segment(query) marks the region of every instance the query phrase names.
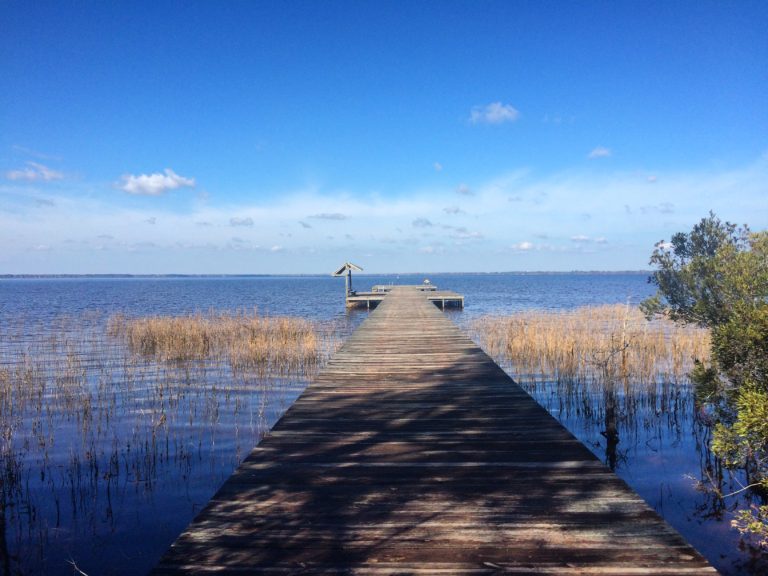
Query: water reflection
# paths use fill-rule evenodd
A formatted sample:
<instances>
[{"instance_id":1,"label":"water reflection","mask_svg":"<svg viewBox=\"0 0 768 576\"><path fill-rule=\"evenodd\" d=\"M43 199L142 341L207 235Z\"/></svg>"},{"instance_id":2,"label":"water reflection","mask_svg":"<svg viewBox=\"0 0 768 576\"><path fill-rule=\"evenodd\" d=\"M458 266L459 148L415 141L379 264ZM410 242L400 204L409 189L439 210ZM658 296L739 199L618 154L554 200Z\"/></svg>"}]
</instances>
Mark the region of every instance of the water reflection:
<instances>
[{"instance_id":1,"label":"water reflection","mask_svg":"<svg viewBox=\"0 0 768 576\"><path fill-rule=\"evenodd\" d=\"M316 361L286 367L236 364L221 357L166 362L132 352L122 339L108 336L106 318L92 313L74 317L61 317L48 322L6 322L0 335L0 451L0 569L3 574L71 574L75 568L89 574L145 574L220 485L301 392L324 359L333 352L346 325L325 324L317 328L322 339Z\"/></svg>"},{"instance_id":2,"label":"water reflection","mask_svg":"<svg viewBox=\"0 0 768 576\"><path fill-rule=\"evenodd\" d=\"M508 359L497 357L497 361L514 379L607 465L621 477L707 558L721 573L759 575L768 573L768 555L744 542L730 524L736 510L747 506L759 498L747 491L725 499L721 496L738 490L747 480L740 472L726 470L711 452L712 422L702 417L693 387L687 380L663 381L640 387L630 380L610 380L601 384L594 380L548 380L540 374L522 371Z\"/></svg>"}]
</instances>

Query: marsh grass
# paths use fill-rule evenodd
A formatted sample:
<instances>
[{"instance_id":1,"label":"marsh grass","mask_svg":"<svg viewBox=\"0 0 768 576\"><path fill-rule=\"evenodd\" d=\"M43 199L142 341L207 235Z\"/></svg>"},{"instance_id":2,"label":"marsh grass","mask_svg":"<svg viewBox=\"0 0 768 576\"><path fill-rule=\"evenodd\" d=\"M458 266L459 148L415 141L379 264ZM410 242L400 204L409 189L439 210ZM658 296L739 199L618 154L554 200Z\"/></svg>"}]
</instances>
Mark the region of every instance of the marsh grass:
<instances>
[{"instance_id":1,"label":"marsh grass","mask_svg":"<svg viewBox=\"0 0 768 576\"><path fill-rule=\"evenodd\" d=\"M678 381L685 379L695 360L706 360L709 355L709 334L707 330L681 326L666 320L648 321L637 308L623 304L579 308L567 311L550 311L532 310L505 317L484 317L475 322L472 327L477 334L483 347L494 357L508 362L516 375L523 379L538 378L563 382L573 382L629 380L639 384L647 384L662 381Z\"/></svg>"},{"instance_id":2,"label":"marsh grass","mask_svg":"<svg viewBox=\"0 0 768 576\"><path fill-rule=\"evenodd\" d=\"M108 322L108 332L111 336L123 338L132 352L164 361L175 361L211 359L228 362L233 371L257 367L265 371L281 373L314 369L328 348L323 346L325 336L318 325L300 318L260 316L257 312L223 313L212 312L206 315L201 314L173 317L159 316L130 319L123 316L113 316Z\"/></svg>"},{"instance_id":3,"label":"marsh grass","mask_svg":"<svg viewBox=\"0 0 768 576\"><path fill-rule=\"evenodd\" d=\"M471 329L479 343L509 374L541 404L604 458L609 467L615 469L632 449L645 439L679 436L683 423L696 414L695 398L687 375L696 360L706 361L709 355L709 332L700 329L680 326L665 320L648 321L637 308L627 305L605 305L561 311L529 310L505 317L486 317L473 322Z\"/></svg>"},{"instance_id":4,"label":"marsh grass","mask_svg":"<svg viewBox=\"0 0 768 576\"><path fill-rule=\"evenodd\" d=\"M211 493L276 420L339 345L341 338L335 327L289 317L264 317L253 311L179 316L130 318L120 315L107 318L94 314L32 322L20 319L0 325L0 512L6 529L0 536L1 561L16 573L62 571L54 542L76 527L86 533L131 531L120 522L133 521L133 510L145 506L151 516L156 505L151 496L157 484L173 485L172 490L207 482ZM117 514L116 495L125 510ZM215 473L217 480L200 480Z\"/></svg>"}]
</instances>

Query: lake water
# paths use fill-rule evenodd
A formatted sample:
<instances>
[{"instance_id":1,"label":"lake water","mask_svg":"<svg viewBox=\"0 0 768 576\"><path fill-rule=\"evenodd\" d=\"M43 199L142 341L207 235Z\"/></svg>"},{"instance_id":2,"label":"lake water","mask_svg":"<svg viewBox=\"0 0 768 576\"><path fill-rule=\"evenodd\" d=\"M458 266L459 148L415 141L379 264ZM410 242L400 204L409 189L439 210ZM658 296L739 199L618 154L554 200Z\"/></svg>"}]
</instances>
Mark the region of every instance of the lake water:
<instances>
[{"instance_id":1,"label":"lake water","mask_svg":"<svg viewBox=\"0 0 768 576\"><path fill-rule=\"evenodd\" d=\"M79 396L62 399L74 406L83 401L89 418L13 412L12 402L4 406L1 423L8 429L27 430L4 445L0 522L0 574L71 574L74 566L88 574L145 574L269 427L306 385L301 375L265 376L265 381L232 374L215 366L128 364L112 342L98 340L108 316L119 313L130 317L257 309L261 314L301 316L333 327L343 337L367 317L366 311L345 311L343 278L309 276L305 277L92 278L0 278L0 377L50 380L42 392L41 406L52 389L71 390L61 374L80 382ZM698 488L697 482L710 476L727 492L738 489L740 478L721 470L706 448L711 434L706 417L698 411L689 386L678 384L671 404L648 401L635 414L618 418L619 445L607 446L600 417L562 398L554 386L529 387L531 394L605 462L725 574L757 574L766 567L739 545L738 533L730 527L731 511L743 503L735 497L721 500ZM465 310L445 312L464 330L482 315L500 315L528 309L569 309L586 305L637 302L654 293L645 274L449 274L428 276L434 285L465 294ZM424 276L354 276L355 288L363 290L375 284L420 284ZM169 413L151 414L144 403L158 378L165 382ZM22 351L28 350L26 372L17 367ZM36 351L45 356L39 364L31 365ZM198 392L201 381L215 392Z\"/></svg>"}]
</instances>

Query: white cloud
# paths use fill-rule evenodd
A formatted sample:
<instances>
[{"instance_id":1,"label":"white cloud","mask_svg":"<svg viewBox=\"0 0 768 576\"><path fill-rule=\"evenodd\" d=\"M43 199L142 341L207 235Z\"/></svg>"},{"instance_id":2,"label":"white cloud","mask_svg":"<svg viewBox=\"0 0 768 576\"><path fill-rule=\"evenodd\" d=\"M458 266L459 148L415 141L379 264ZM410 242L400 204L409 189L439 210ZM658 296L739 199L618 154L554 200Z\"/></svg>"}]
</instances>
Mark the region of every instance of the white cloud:
<instances>
[{"instance_id":1,"label":"white cloud","mask_svg":"<svg viewBox=\"0 0 768 576\"><path fill-rule=\"evenodd\" d=\"M507 122L513 122L519 118L519 111L509 104L503 104L500 102L494 102L483 106L474 106L470 113L469 122L472 124L499 124Z\"/></svg>"},{"instance_id":2,"label":"white cloud","mask_svg":"<svg viewBox=\"0 0 768 576\"><path fill-rule=\"evenodd\" d=\"M598 146L592 150L588 155L588 159L594 159L610 157L612 155L612 151L608 148L602 146Z\"/></svg>"},{"instance_id":3,"label":"white cloud","mask_svg":"<svg viewBox=\"0 0 768 576\"><path fill-rule=\"evenodd\" d=\"M580 234L576 235L570 237L571 242L575 243L579 245L590 244L606 244L608 243L607 239L603 236L592 237L587 235Z\"/></svg>"},{"instance_id":4,"label":"white cloud","mask_svg":"<svg viewBox=\"0 0 768 576\"><path fill-rule=\"evenodd\" d=\"M270 249L270 251L274 253L276 252L280 252L284 250L283 246L279 245L273 245Z\"/></svg>"},{"instance_id":5,"label":"white cloud","mask_svg":"<svg viewBox=\"0 0 768 576\"><path fill-rule=\"evenodd\" d=\"M534 244L528 241L523 241L512 245L512 249L518 251L529 251L533 249L534 248Z\"/></svg>"},{"instance_id":6,"label":"white cloud","mask_svg":"<svg viewBox=\"0 0 768 576\"><path fill-rule=\"evenodd\" d=\"M175 173L172 169L169 168L164 170L163 174L158 173L135 175L123 175L118 188L130 194L156 196L164 194L168 191L183 187L195 187L195 182L194 178L186 178Z\"/></svg>"},{"instance_id":7,"label":"white cloud","mask_svg":"<svg viewBox=\"0 0 768 576\"><path fill-rule=\"evenodd\" d=\"M13 170L6 172L6 178L13 181L49 181L60 180L64 178L63 173L53 170L42 164L36 162L28 161L26 163L27 167L23 169Z\"/></svg>"},{"instance_id":8,"label":"white cloud","mask_svg":"<svg viewBox=\"0 0 768 576\"><path fill-rule=\"evenodd\" d=\"M492 270L504 265L494 255L518 255L517 264L542 269L644 269L656 241L692 227L710 208L725 220L748 223L756 230L768 228L768 211L763 200L768 182L768 158L726 170L705 168L680 172L658 172L659 181L650 187L643 172L581 169L548 174L510 172L485 181L472 181L474 196L460 199L451 185L407 189L397 195L309 188L279 191L273 195L227 203L192 202L181 210L171 205L137 205L122 195L88 195L94 185L75 181L56 191L56 209L42 209L34 203L40 193L25 186L0 181L0 253L4 269L22 272L145 271L220 272L236 273L244 269L241 249L254 256L253 264L268 272L333 270L349 243L346 234L353 236L370 257L357 256L367 271L430 271L447 267L455 271ZM418 251L425 246L440 247L447 259L437 262ZM344 215L343 221L324 226L306 215ZM291 264L269 256L272 245L281 245L290 256ZM232 217L251 218L252 226L230 227ZM52 251L29 258L34 245L50 246ZM413 227L416 218L429 219L433 227ZM674 202L674 213L660 214L665 202ZM296 229L302 221L325 231ZM93 256L100 245L112 258ZM96 239L105 231L119 240ZM455 215L465 203L470 214ZM141 247L140 259L127 252ZM640 207L655 207L655 211L643 214ZM509 197L521 197L524 202L510 203ZM327 232L335 236L333 243L325 240ZM234 234L249 241L231 241ZM537 259L526 264L525 253ZM592 214L591 220L581 220L584 213ZM155 227L145 223L156 217Z\"/></svg>"},{"instance_id":9,"label":"white cloud","mask_svg":"<svg viewBox=\"0 0 768 576\"><path fill-rule=\"evenodd\" d=\"M421 217L422 218L416 218L412 223L413 227L421 228L432 227L433 225L431 221L425 218Z\"/></svg>"},{"instance_id":10,"label":"white cloud","mask_svg":"<svg viewBox=\"0 0 768 576\"><path fill-rule=\"evenodd\" d=\"M435 171L438 172L442 171L443 167L443 165L439 162L435 162L433 165Z\"/></svg>"},{"instance_id":11,"label":"white cloud","mask_svg":"<svg viewBox=\"0 0 768 576\"><path fill-rule=\"evenodd\" d=\"M229 219L230 226L245 226L249 227L254 225L254 220L250 217L233 217Z\"/></svg>"}]
</instances>

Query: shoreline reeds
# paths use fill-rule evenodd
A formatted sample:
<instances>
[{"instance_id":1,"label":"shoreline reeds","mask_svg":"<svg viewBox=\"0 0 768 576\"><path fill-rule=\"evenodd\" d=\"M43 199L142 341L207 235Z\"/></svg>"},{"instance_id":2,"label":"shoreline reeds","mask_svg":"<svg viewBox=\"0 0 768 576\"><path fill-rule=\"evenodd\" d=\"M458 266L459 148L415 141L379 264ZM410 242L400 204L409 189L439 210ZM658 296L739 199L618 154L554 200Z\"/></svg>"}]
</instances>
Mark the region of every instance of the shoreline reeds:
<instances>
[{"instance_id":1,"label":"shoreline reeds","mask_svg":"<svg viewBox=\"0 0 768 576\"><path fill-rule=\"evenodd\" d=\"M707 330L688 326L681 326L665 319L648 320L638 308L626 305L602 305L561 311L535 310L524 311L505 317L483 317L472 323L472 329L483 348L493 357L506 363L517 378L534 377L561 382L631 380L643 383L684 380L696 360L706 361L709 357L709 334Z\"/></svg>"},{"instance_id":2,"label":"shoreline reeds","mask_svg":"<svg viewBox=\"0 0 768 576\"><path fill-rule=\"evenodd\" d=\"M121 516L112 497L120 486L120 506L150 506L141 493L154 491L156 483L173 478L178 486L206 485L213 469L233 470L339 346L342 337L336 325L291 317L265 317L255 311L148 317L104 316L92 313L30 321L20 318L0 322L0 501L0 513L7 523L4 546L14 554L13 570L21 572L45 572L41 559L53 556L58 525L77 525L85 535L112 529L100 519L118 522ZM143 490L126 492L124 487L140 485ZM120 526L118 532L131 532L127 526Z\"/></svg>"},{"instance_id":3,"label":"shoreline reeds","mask_svg":"<svg viewBox=\"0 0 768 576\"><path fill-rule=\"evenodd\" d=\"M157 316L134 318L117 315L110 318L107 327L108 334L113 337L122 338L133 353L163 361L179 361L213 359L228 362L234 371L251 367L271 368L282 374L292 370L315 367L329 350L323 346L321 328L310 321L301 318L260 316L257 312L223 313L212 313L180 316Z\"/></svg>"}]
</instances>

